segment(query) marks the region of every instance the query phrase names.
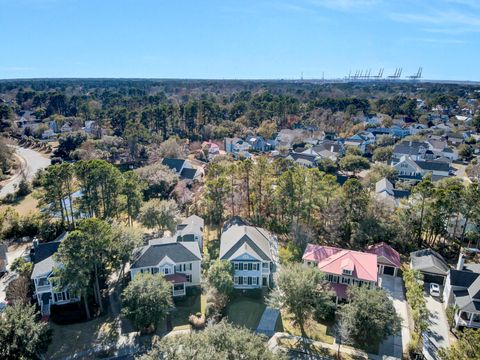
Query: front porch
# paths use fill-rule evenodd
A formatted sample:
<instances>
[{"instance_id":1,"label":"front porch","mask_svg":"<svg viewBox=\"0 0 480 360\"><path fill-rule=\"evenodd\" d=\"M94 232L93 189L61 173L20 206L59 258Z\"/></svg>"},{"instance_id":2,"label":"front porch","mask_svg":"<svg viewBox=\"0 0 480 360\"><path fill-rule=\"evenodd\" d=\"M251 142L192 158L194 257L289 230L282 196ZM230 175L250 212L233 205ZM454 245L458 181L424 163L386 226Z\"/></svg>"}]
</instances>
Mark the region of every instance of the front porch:
<instances>
[{"instance_id":1,"label":"front porch","mask_svg":"<svg viewBox=\"0 0 480 360\"><path fill-rule=\"evenodd\" d=\"M455 315L455 326L456 328L460 327L479 328L480 328L480 312L475 313L473 312L468 312L460 310L459 309Z\"/></svg>"}]
</instances>

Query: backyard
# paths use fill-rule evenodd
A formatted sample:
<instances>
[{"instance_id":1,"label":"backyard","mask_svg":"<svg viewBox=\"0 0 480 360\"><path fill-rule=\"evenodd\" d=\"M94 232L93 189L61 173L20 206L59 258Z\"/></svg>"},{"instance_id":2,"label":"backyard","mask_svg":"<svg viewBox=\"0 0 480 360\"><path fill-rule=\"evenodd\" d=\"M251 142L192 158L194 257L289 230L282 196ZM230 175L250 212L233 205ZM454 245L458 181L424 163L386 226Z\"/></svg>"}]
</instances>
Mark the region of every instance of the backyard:
<instances>
[{"instance_id":1,"label":"backyard","mask_svg":"<svg viewBox=\"0 0 480 360\"><path fill-rule=\"evenodd\" d=\"M227 306L225 314L228 319L228 321L236 325L245 327L252 330L256 330L266 306L264 303L262 298L256 299L244 296L236 296Z\"/></svg>"},{"instance_id":2,"label":"backyard","mask_svg":"<svg viewBox=\"0 0 480 360\"><path fill-rule=\"evenodd\" d=\"M181 299L175 301L175 309L172 313L172 322L173 330L190 329L189 316L193 314L200 313L204 314L205 312L206 299L205 295L196 294L194 295L186 296L185 298Z\"/></svg>"},{"instance_id":3,"label":"backyard","mask_svg":"<svg viewBox=\"0 0 480 360\"><path fill-rule=\"evenodd\" d=\"M322 342L330 344L334 344L334 321L326 321L318 322L311 319L305 323L305 330L307 337L313 340ZM277 331L283 331L291 334L297 336L301 336L301 332L299 327L295 323L292 315L282 311L281 318L281 328Z\"/></svg>"}]
</instances>

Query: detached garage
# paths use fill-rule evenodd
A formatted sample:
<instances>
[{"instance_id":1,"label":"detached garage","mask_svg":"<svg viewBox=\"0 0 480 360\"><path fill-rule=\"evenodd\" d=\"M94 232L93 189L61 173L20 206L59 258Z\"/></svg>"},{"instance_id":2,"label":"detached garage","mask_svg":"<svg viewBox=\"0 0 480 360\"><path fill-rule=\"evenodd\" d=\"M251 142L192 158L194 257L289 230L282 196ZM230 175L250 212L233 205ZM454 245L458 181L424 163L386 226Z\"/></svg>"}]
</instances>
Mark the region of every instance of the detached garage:
<instances>
[{"instance_id":1,"label":"detached garage","mask_svg":"<svg viewBox=\"0 0 480 360\"><path fill-rule=\"evenodd\" d=\"M377 256L377 261L378 273L381 275L386 275L397 276L398 271L401 265L400 254L390 246L383 242L370 246L367 248L366 252L378 255Z\"/></svg>"},{"instance_id":2,"label":"detached garage","mask_svg":"<svg viewBox=\"0 0 480 360\"><path fill-rule=\"evenodd\" d=\"M420 271L424 276L424 282L429 283L436 283L443 286L449 271L449 266L441 255L431 249L425 249L410 253L411 260L410 264L412 269Z\"/></svg>"}]
</instances>

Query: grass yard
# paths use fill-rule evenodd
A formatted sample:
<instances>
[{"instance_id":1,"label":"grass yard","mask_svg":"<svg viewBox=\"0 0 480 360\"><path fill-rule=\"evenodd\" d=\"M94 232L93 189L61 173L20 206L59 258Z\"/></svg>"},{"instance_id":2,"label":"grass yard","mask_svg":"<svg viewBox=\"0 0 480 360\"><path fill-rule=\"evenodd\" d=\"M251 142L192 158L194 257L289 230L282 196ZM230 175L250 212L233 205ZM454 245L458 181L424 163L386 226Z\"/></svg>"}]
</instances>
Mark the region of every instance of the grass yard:
<instances>
[{"instance_id":1,"label":"grass yard","mask_svg":"<svg viewBox=\"0 0 480 360\"><path fill-rule=\"evenodd\" d=\"M176 309L172 314L172 325L174 330L185 329L189 329L190 325L188 319L191 314L195 314L199 312L205 313L206 299L205 295L192 295L176 301L175 305Z\"/></svg>"},{"instance_id":2,"label":"grass yard","mask_svg":"<svg viewBox=\"0 0 480 360\"><path fill-rule=\"evenodd\" d=\"M49 346L47 356L51 359L60 359L77 352L88 350L97 345L110 343L116 339L117 334L115 328L115 322L111 317L103 316L90 321L69 325L58 325L50 321L49 326L53 331L52 342Z\"/></svg>"},{"instance_id":3,"label":"grass yard","mask_svg":"<svg viewBox=\"0 0 480 360\"><path fill-rule=\"evenodd\" d=\"M241 296L232 300L227 307L226 312L226 316L228 319L228 321L236 325L245 327L252 330L256 330L266 306L262 299L255 299Z\"/></svg>"},{"instance_id":4,"label":"grass yard","mask_svg":"<svg viewBox=\"0 0 480 360\"><path fill-rule=\"evenodd\" d=\"M17 203L6 205L0 205L0 211L9 207L13 208L19 215L24 216L29 214L30 213L35 213L39 212L38 207L37 209L38 201L38 200L33 197L33 194L30 194L23 198Z\"/></svg>"},{"instance_id":5,"label":"grass yard","mask_svg":"<svg viewBox=\"0 0 480 360\"><path fill-rule=\"evenodd\" d=\"M315 355L320 358L328 358L337 359L338 355L337 351L327 348L319 346L315 344L310 344L308 348L310 354ZM303 344L291 339L279 339L279 345L284 348L291 350L293 356L297 350L302 354L304 350L302 348ZM342 360L367 360L368 356L360 351L355 355L353 355L344 351L341 351L340 354Z\"/></svg>"},{"instance_id":6,"label":"grass yard","mask_svg":"<svg viewBox=\"0 0 480 360\"><path fill-rule=\"evenodd\" d=\"M324 342L330 344L334 343L333 331L332 333L333 322L328 322L320 323L313 320L308 320L305 325L305 330L307 337L313 340ZM281 327L278 331L284 331L293 335L297 336L301 336L301 332L299 327L293 325L294 323L293 316L282 311L281 318Z\"/></svg>"}]
</instances>

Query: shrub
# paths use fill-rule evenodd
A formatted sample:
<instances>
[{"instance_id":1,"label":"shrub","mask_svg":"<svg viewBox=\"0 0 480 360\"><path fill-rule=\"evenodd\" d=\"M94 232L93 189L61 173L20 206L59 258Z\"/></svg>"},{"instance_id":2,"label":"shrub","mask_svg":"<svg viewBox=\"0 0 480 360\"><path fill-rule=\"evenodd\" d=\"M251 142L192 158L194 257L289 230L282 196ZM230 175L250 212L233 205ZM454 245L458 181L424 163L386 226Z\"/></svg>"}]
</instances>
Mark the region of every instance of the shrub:
<instances>
[{"instance_id":1,"label":"shrub","mask_svg":"<svg viewBox=\"0 0 480 360\"><path fill-rule=\"evenodd\" d=\"M200 330L204 328L205 326L206 320L204 315L200 313L198 313L194 315L193 314L189 316L189 322L196 330Z\"/></svg>"}]
</instances>

